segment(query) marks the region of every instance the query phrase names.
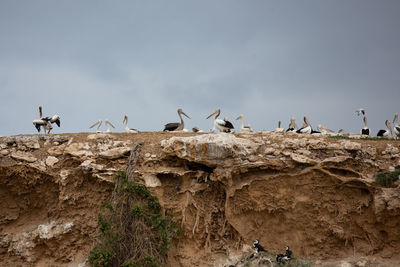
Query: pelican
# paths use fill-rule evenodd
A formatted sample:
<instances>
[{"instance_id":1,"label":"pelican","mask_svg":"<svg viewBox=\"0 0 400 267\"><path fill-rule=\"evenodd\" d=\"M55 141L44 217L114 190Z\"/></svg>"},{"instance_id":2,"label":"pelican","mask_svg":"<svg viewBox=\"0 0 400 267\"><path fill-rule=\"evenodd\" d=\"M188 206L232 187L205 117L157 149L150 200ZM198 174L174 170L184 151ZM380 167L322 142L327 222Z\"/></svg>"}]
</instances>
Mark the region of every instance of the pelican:
<instances>
[{"instance_id":1,"label":"pelican","mask_svg":"<svg viewBox=\"0 0 400 267\"><path fill-rule=\"evenodd\" d=\"M283 132L286 130L283 128L281 128L281 122L279 119L278 124L278 128L277 128L273 131L278 132Z\"/></svg>"},{"instance_id":2,"label":"pelican","mask_svg":"<svg viewBox=\"0 0 400 267\"><path fill-rule=\"evenodd\" d=\"M312 132L312 128L306 117L304 117L304 121L302 127L295 132L300 133L306 133L311 134Z\"/></svg>"},{"instance_id":3,"label":"pelican","mask_svg":"<svg viewBox=\"0 0 400 267\"><path fill-rule=\"evenodd\" d=\"M383 129L379 130L378 134L376 135L382 137L392 135L391 124L387 119L385 122L385 123L387 127L387 129L385 130Z\"/></svg>"},{"instance_id":4,"label":"pelican","mask_svg":"<svg viewBox=\"0 0 400 267\"><path fill-rule=\"evenodd\" d=\"M88 128L92 128L96 126L97 126L97 129L96 129L99 134L100 130L99 129L102 123L102 120L98 120L98 121Z\"/></svg>"},{"instance_id":5,"label":"pelican","mask_svg":"<svg viewBox=\"0 0 400 267\"><path fill-rule=\"evenodd\" d=\"M318 130L323 134L333 134L334 132L334 131L327 128L319 124L318 126Z\"/></svg>"},{"instance_id":6,"label":"pelican","mask_svg":"<svg viewBox=\"0 0 400 267\"><path fill-rule=\"evenodd\" d=\"M129 116L125 115L123 121L123 122L125 125L125 131L128 133L136 133L139 132L135 129L129 128L128 125L128 117Z\"/></svg>"},{"instance_id":7,"label":"pelican","mask_svg":"<svg viewBox=\"0 0 400 267\"><path fill-rule=\"evenodd\" d=\"M234 127L231 122L228 122L230 121L223 119L225 120L218 119L218 117L220 114L220 109L217 109L217 110L207 117L206 119L208 119L214 115L215 115L214 121L214 125L212 129L212 131L214 131L216 127L220 132L230 132Z\"/></svg>"},{"instance_id":8,"label":"pelican","mask_svg":"<svg viewBox=\"0 0 400 267\"><path fill-rule=\"evenodd\" d=\"M296 132L298 130L298 126L297 126L295 118L291 117L290 122L290 123L287 130L285 131L290 132Z\"/></svg>"},{"instance_id":9,"label":"pelican","mask_svg":"<svg viewBox=\"0 0 400 267\"><path fill-rule=\"evenodd\" d=\"M398 119L398 114L396 113L394 117L393 123L394 125L394 132L397 137L400 137L400 127Z\"/></svg>"},{"instance_id":10,"label":"pelican","mask_svg":"<svg viewBox=\"0 0 400 267\"><path fill-rule=\"evenodd\" d=\"M182 114L188 118L190 119L190 117L184 113L182 109L178 109L177 112L180 118L180 123L177 122L173 123L169 123L165 124L165 127L163 131L182 131L184 128L184 122L182 116Z\"/></svg>"},{"instance_id":11,"label":"pelican","mask_svg":"<svg viewBox=\"0 0 400 267\"><path fill-rule=\"evenodd\" d=\"M106 119L105 122L105 126L106 124L107 128L106 132L111 132L110 126L113 128L115 128L113 124Z\"/></svg>"},{"instance_id":12,"label":"pelican","mask_svg":"<svg viewBox=\"0 0 400 267\"><path fill-rule=\"evenodd\" d=\"M241 124L239 132L253 132L253 130L252 130L250 125L244 126L244 115L243 114L239 115L236 119L237 120L241 120ZM229 122L225 117L224 120L224 121L228 121Z\"/></svg>"},{"instance_id":13,"label":"pelican","mask_svg":"<svg viewBox=\"0 0 400 267\"><path fill-rule=\"evenodd\" d=\"M33 120L33 124L39 133L40 131L40 127L42 126L44 130L44 133L46 133L46 129L48 134L50 133L51 129L53 129L53 127L51 125L51 120L54 116L52 118L47 117L43 117L42 110L42 106L39 106L39 113L40 119L36 120ZM56 115L55 116L59 116L57 115Z\"/></svg>"},{"instance_id":14,"label":"pelican","mask_svg":"<svg viewBox=\"0 0 400 267\"><path fill-rule=\"evenodd\" d=\"M364 125L364 127L365 128L361 129L361 133L362 135L366 135L369 136L370 132L370 130L367 125L367 120L365 115L363 119Z\"/></svg>"}]
</instances>

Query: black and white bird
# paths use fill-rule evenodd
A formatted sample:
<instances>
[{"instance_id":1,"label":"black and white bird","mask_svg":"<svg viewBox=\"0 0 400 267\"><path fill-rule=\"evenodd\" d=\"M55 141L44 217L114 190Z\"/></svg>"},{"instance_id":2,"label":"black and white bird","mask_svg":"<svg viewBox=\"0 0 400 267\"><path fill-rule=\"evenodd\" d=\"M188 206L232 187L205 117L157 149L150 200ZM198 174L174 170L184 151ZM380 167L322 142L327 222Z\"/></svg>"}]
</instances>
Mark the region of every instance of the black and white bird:
<instances>
[{"instance_id":1,"label":"black and white bird","mask_svg":"<svg viewBox=\"0 0 400 267\"><path fill-rule=\"evenodd\" d=\"M396 113L394 117L393 123L394 125L394 130L395 136L400 137L400 127L398 118L398 114Z\"/></svg>"},{"instance_id":2,"label":"black and white bird","mask_svg":"<svg viewBox=\"0 0 400 267\"><path fill-rule=\"evenodd\" d=\"M206 119L208 119L214 115L215 115L213 127L211 131L214 131L216 127L220 132L226 132L228 133L232 131L230 130L235 128L234 127L230 121L226 119L222 120L217 118L220 114L220 109L217 109L216 111L209 115Z\"/></svg>"},{"instance_id":3,"label":"black and white bird","mask_svg":"<svg viewBox=\"0 0 400 267\"><path fill-rule=\"evenodd\" d=\"M370 130L367 125L367 119L365 115L363 118L364 127L363 127L360 132L362 135L366 135L369 136L370 132Z\"/></svg>"},{"instance_id":4,"label":"black and white bird","mask_svg":"<svg viewBox=\"0 0 400 267\"><path fill-rule=\"evenodd\" d=\"M266 250L260 245L262 244L260 244L258 239L257 239L253 242L253 246L255 249L257 254L258 253L262 251L266 252Z\"/></svg>"},{"instance_id":5,"label":"black and white bird","mask_svg":"<svg viewBox=\"0 0 400 267\"><path fill-rule=\"evenodd\" d=\"M124 115L123 123L125 124L125 131L128 133L138 133L138 130L137 129L133 129L128 127L128 116L126 115Z\"/></svg>"},{"instance_id":6,"label":"black and white bird","mask_svg":"<svg viewBox=\"0 0 400 267\"><path fill-rule=\"evenodd\" d=\"M190 119L190 117L184 113L182 109L178 109L177 112L180 118L180 122L169 123L165 124L164 130L162 131L180 131L184 130L184 122L182 116L182 114L188 118Z\"/></svg>"},{"instance_id":7,"label":"black and white bird","mask_svg":"<svg viewBox=\"0 0 400 267\"><path fill-rule=\"evenodd\" d=\"M276 259L276 260L278 263L282 263L287 261L291 259L293 257L293 253L289 248L289 246L286 246L285 249L285 254L277 254Z\"/></svg>"},{"instance_id":8,"label":"black and white bird","mask_svg":"<svg viewBox=\"0 0 400 267\"><path fill-rule=\"evenodd\" d=\"M241 114L235 119L237 120L241 120L241 124L239 132L253 132L253 130L252 130L250 125L246 125L245 127L244 122L244 116L245 115Z\"/></svg>"},{"instance_id":9,"label":"black and white bird","mask_svg":"<svg viewBox=\"0 0 400 267\"><path fill-rule=\"evenodd\" d=\"M391 123L387 120L386 119L385 123L387 127L387 129L383 129L379 130L379 133L378 131L377 136L381 137L385 137L391 135L392 135Z\"/></svg>"},{"instance_id":10,"label":"black and white bird","mask_svg":"<svg viewBox=\"0 0 400 267\"><path fill-rule=\"evenodd\" d=\"M290 132L296 132L298 129L298 125L297 127L296 121L294 117L291 117L289 125L287 130L285 131Z\"/></svg>"},{"instance_id":11,"label":"black and white bird","mask_svg":"<svg viewBox=\"0 0 400 267\"><path fill-rule=\"evenodd\" d=\"M304 121L302 127L295 132L300 133L306 133L311 134L312 132L312 128L306 117L304 117Z\"/></svg>"},{"instance_id":12,"label":"black and white bird","mask_svg":"<svg viewBox=\"0 0 400 267\"><path fill-rule=\"evenodd\" d=\"M54 123L56 123L59 128L60 126L60 119L59 115L54 115L50 118L51 117L43 117L42 108L43 107L39 106L39 113L40 119L36 120L33 120L33 123L38 132L40 132L40 127L43 127L45 134L47 130L48 135L53 128L51 124Z\"/></svg>"}]
</instances>

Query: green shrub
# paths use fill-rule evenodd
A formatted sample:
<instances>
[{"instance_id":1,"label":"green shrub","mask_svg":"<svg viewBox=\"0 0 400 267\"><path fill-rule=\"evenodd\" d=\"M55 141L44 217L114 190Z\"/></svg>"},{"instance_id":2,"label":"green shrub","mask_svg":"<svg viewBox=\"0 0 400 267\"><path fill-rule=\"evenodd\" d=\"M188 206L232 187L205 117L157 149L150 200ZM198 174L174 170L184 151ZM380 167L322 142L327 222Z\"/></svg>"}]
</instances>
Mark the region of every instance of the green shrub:
<instances>
[{"instance_id":1,"label":"green shrub","mask_svg":"<svg viewBox=\"0 0 400 267\"><path fill-rule=\"evenodd\" d=\"M157 198L151 195L150 191L136 180L130 182L127 178L125 172L118 172L116 176L116 186L111 201L102 204L102 211L98 217L98 221L100 232L100 236L97 243L90 253L89 257L89 261L92 266L115 266L138 267L158 267L164 265L168 251L171 245L171 239L180 233L179 229L175 223L168 217L161 214L161 207Z\"/></svg>"},{"instance_id":2,"label":"green shrub","mask_svg":"<svg viewBox=\"0 0 400 267\"><path fill-rule=\"evenodd\" d=\"M382 185L385 186L390 186L391 184L399 179L400 171L395 171L393 172L382 172L377 174L375 179L377 183Z\"/></svg>"}]
</instances>

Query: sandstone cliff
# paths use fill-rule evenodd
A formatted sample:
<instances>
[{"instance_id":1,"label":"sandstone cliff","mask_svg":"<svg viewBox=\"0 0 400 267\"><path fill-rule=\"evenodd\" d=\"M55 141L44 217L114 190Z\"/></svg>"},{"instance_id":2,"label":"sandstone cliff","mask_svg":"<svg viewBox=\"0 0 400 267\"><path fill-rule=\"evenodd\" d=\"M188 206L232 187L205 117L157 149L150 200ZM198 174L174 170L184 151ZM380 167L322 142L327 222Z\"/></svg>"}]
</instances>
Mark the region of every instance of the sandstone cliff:
<instances>
[{"instance_id":1,"label":"sandstone cliff","mask_svg":"<svg viewBox=\"0 0 400 267\"><path fill-rule=\"evenodd\" d=\"M296 256L313 260L322 265L345 259L349 261L364 257L372 264L386 266L400 262L400 187L398 183L387 189L375 183L374 177L378 171L392 171L400 167L400 141L346 140L317 136L275 133L229 134L156 133L123 134L82 134L25 135L0 138L0 256L4 265L59 266L84 266L88 252L96 240L97 217L101 203L109 197L113 188L113 178L116 171L126 169L130 150L135 142L144 142L134 173L159 199L165 214L173 218L182 228L183 234L169 253L170 266L221 266L234 263L250 250L252 240L257 239L270 251L282 251L285 245L290 245Z\"/></svg>"}]
</instances>

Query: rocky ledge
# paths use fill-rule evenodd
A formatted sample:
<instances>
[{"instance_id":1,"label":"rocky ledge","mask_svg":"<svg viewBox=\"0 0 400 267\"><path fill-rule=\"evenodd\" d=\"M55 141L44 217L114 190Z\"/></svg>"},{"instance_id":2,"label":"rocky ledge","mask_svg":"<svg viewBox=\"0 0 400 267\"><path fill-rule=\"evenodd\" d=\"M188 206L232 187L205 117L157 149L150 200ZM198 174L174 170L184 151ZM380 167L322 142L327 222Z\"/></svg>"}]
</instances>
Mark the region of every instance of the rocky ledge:
<instances>
[{"instance_id":1,"label":"rocky ledge","mask_svg":"<svg viewBox=\"0 0 400 267\"><path fill-rule=\"evenodd\" d=\"M183 234L175 243L169 254L170 266L222 266L238 262L243 255L251 251L252 240L257 239L270 251L281 251L285 245L290 245L296 256L314 260L320 265L347 260L349 264L363 258L377 266L399 261L400 237L400 187L397 181L389 187L383 187L375 182L375 175L380 172L400 169L400 142L396 140L379 140L335 139L322 136L299 135L287 133L211 134L176 133L96 134L80 133L56 135L25 135L0 138L0 230L0 254L5 263L39 266L84 264L89 251L96 237L97 216L101 203L108 198L112 190L116 171L126 169L130 151L136 142L144 143L134 173L158 197L165 213L173 218L181 226Z\"/></svg>"}]
</instances>

